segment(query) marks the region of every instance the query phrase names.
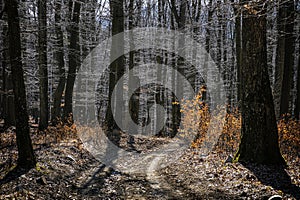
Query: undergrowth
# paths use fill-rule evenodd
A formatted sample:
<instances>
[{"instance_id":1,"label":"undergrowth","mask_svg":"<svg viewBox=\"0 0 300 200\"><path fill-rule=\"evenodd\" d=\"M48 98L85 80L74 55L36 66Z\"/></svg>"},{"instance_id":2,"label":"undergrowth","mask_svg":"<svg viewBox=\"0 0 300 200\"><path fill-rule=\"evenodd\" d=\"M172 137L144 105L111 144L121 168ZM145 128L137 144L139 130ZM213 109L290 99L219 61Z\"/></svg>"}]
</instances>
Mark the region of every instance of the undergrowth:
<instances>
[{"instance_id":1,"label":"undergrowth","mask_svg":"<svg viewBox=\"0 0 300 200\"><path fill-rule=\"evenodd\" d=\"M212 131L218 139L213 149L215 152L222 153L228 153L233 154L237 151L240 142L241 132L241 114L237 108L226 108L227 111L225 115L218 111L211 114L210 110L208 105L204 102L200 93L196 98L191 101L185 101L182 107L183 119L182 123L185 131L189 132L196 131L196 139L192 142L191 146L194 148L200 148L208 144L204 144L208 140L207 136L207 132L211 122L215 120L221 120L222 117L224 121L223 129L219 129L216 127L212 127L218 130L222 130L221 133ZM277 122L279 139L279 145L282 153L285 158L289 160L293 160L295 158L299 159L300 155L300 120L294 119L289 115L284 115L282 119Z\"/></svg>"},{"instance_id":2,"label":"undergrowth","mask_svg":"<svg viewBox=\"0 0 300 200\"><path fill-rule=\"evenodd\" d=\"M77 137L77 134L76 125L71 123L64 123L62 120L58 120L55 126L49 126L46 130L39 132L42 133L38 135L44 135L44 142L46 143L57 142L55 143L67 141L71 139L73 139Z\"/></svg>"}]
</instances>

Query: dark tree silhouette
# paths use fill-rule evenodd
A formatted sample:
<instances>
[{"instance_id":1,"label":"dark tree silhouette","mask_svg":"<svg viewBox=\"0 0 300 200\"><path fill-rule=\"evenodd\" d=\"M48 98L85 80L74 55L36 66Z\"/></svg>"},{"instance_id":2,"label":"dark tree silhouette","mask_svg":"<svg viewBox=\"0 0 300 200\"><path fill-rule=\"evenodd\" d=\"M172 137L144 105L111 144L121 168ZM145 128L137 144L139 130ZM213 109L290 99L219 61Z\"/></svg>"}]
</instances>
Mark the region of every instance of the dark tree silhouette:
<instances>
[{"instance_id":1,"label":"dark tree silhouette","mask_svg":"<svg viewBox=\"0 0 300 200\"><path fill-rule=\"evenodd\" d=\"M75 80L76 76L76 72L78 68L80 63L80 59L78 55L79 49L79 28L80 10L81 6L80 2L76 1L70 1L69 7L69 11L71 16L70 33L69 57L69 66L66 85L65 96L64 118L66 120L70 119L68 118L73 116L72 115L72 98ZM71 122L72 124L73 120L71 117ZM74 4L74 9L73 6L73 2Z\"/></svg>"},{"instance_id":2,"label":"dark tree silhouette","mask_svg":"<svg viewBox=\"0 0 300 200\"><path fill-rule=\"evenodd\" d=\"M61 25L61 3L56 1L55 6L55 29L57 50L56 51L55 57L58 67L60 76L58 85L54 93L53 107L51 115L51 121L53 125L56 125L58 121L61 117L61 108L62 98L63 92L65 88L65 84L66 80L65 76L64 55L63 33Z\"/></svg>"},{"instance_id":3,"label":"dark tree silhouette","mask_svg":"<svg viewBox=\"0 0 300 200\"><path fill-rule=\"evenodd\" d=\"M46 26L47 28L46 8L47 8L46 4L46 0L39 0L38 3L38 55L39 73L39 77L40 83L39 81L40 93L40 113L39 130L43 130L47 128L48 126L49 115L48 100L48 79L47 58L47 31Z\"/></svg>"},{"instance_id":4,"label":"dark tree silhouette","mask_svg":"<svg viewBox=\"0 0 300 200\"><path fill-rule=\"evenodd\" d=\"M297 92L295 104L294 114L297 120L298 119L299 121L300 117L300 58L298 58L298 62L297 77Z\"/></svg>"},{"instance_id":5,"label":"dark tree silhouette","mask_svg":"<svg viewBox=\"0 0 300 200\"><path fill-rule=\"evenodd\" d=\"M278 133L275 115L273 99L269 80L267 63L266 34L266 18L264 5L265 1L260 1L258 5L248 4L245 0L242 23L242 52L241 75L241 82L243 90L241 98L242 127L241 134L241 142L236 157L239 161L260 163L265 164L284 164L285 162L280 153L278 141Z\"/></svg>"},{"instance_id":6,"label":"dark tree silhouette","mask_svg":"<svg viewBox=\"0 0 300 200\"><path fill-rule=\"evenodd\" d=\"M294 56L296 39L294 31L295 17L295 9L294 0L290 0L286 1L281 0L279 10L278 17L278 38L276 63L275 74L275 85L276 91L274 96L275 100L275 110L278 118L284 114L290 113L289 104L291 97L290 93L292 88L292 83L293 77L292 77L294 62Z\"/></svg>"},{"instance_id":7,"label":"dark tree silhouette","mask_svg":"<svg viewBox=\"0 0 300 200\"><path fill-rule=\"evenodd\" d=\"M26 104L26 96L22 65L21 56L21 51L20 30L18 10L18 2L15 0L5 0L5 7L8 17L9 44L9 51L11 68L12 72L13 84L15 110L16 124L16 133L18 152L18 167L25 168L30 168L35 166L36 162L29 133L28 116Z\"/></svg>"},{"instance_id":8,"label":"dark tree silhouette","mask_svg":"<svg viewBox=\"0 0 300 200\"><path fill-rule=\"evenodd\" d=\"M117 127L115 120L113 118L113 114L111 108L112 103L111 100L113 91L115 86L118 81L122 76L123 75L125 70L124 65L124 56L120 56L120 57L112 62L109 67L109 100L106 115L106 120L108 131L110 132ZM112 34L113 36L124 31L124 15L123 4L124 4L123 0L110 0L110 6L112 18ZM113 38L112 40L111 53L111 57L114 55L118 54L123 55L124 49L124 41L117 40ZM124 96L121 94L122 90L122 89L118 89L118 97L117 101L122 102L121 98L120 97ZM123 111L119 111L117 112L121 112Z\"/></svg>"}]
</instances>

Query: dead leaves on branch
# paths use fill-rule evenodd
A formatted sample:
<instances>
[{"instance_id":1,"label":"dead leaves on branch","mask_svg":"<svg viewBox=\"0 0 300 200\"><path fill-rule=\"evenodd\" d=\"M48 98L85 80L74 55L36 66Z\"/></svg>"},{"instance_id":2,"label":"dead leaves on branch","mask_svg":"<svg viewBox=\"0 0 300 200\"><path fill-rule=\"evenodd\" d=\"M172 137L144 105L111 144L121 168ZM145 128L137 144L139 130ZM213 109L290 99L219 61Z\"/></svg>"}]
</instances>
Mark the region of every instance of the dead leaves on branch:
<instances>
[{"instance_id":1,"label":"dead leaves on branch","mask_svg":"<svg viewBox=\"0 0 300 200\"><path fill-rule=\"evenodd\" d=\"M202 101L201 93L195 99L191 101L187 101L183 104L181 112L184 114L183 122L184 130L197 129L197 139L190 145L194 148L198 148L201 147L203 143L208 139L206 134L211 121L218 119L225 116L219 115L212 116L209 110L209 105ZM300 121L292 118L290 115L285 115L279 120L277 124L278 128L279 140L279 145L282 153L285 159L292 161L300 157ZM241 124L242 120L238 108L228 108L225 118L225 123L223 127L222 133L215 147L214 146L214 151L221 153L227 152L233 154L237 151L240 142L241 128ZM215 137L219 137L219 133L216 133Z\"/></svg>"}]
</instances>

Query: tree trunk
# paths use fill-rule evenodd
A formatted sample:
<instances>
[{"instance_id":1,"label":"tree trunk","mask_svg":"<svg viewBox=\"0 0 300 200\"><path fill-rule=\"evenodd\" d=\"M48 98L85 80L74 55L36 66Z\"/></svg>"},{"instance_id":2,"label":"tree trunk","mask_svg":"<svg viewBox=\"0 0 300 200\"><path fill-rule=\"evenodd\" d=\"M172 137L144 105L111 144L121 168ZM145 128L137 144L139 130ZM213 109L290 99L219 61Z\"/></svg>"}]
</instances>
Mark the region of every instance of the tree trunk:
<instances>
[{"instance_id":1,"label":"tree trunk","mask_svg":"<svg viewBox=\"0 0 300 200\"><path fill-rule=\"evenodd\" d=\"M300 56L298 59L297 77L297 84L296 88L297 88L296 94L296 98L295 105L294 114L295 118L299 120L300 118Z\"/></svg>"},{"instance_id":2,"label":"tree trunk","mask_svg":"<svg viewBox=\"0 0 300 200\"><path fill-rule=\"evenodd\" d=\"M38 51L39 75L40 83L39 81L40 93L40 113L39 130L43 130L47 128L48 124L49 117L48 98L48 80L47 59L47 31L46 4L46 0L39 0L38 3Z\"/></svg>"},{"instance_id":3,"label":"tree trunk","mask_svg":"<svg viewBox=\"0 0 300 200\"><path fill-rule=\"evenodd\" d=\"M186 17L187 3L185 0L181 0L179 10L179 12L176 8L176 4L175 0L171 0L171 10L177 25L179 31L184 31L184 30L186 23ZM186 71L184 61L185 41L185 40L184 36L180 36L178 39L179 53L181 55L177 60L177 62L175 66L176 70L182 74L184 76L185 76L187 72ZM172 133L171 137L173 137L177 134L179 125L181 120L180 107L180 106L174 104L174 106L172 106ZM174 81L175 87L176 85L175 89L178 94L182 94L183 92L183 81L180 77L178 73L177 76L172 76L173 79L175 79L176 83ZM175 102L175 99L172 99L172 102ZM177 100L181 101L181 98Z\"/></svg>"},{"instance_id":4,"label":"tree trunk","mask_svg":"<svg viewBox=\"0 0 300 200\"><path fill-rule=\"evenodd\" d=\"M4 107L5 115L4 121L5 119L5 127L15 126L16 124L15 108L14 101L13 84L12 72L10 71L9 70L6 74L5 81L5 103ZM9 54L8 57L6 58L9 58Z\"/></svg>"},{"instance_id":5,"label":"tree trunk","mask_svg":"<svg viewBox=\"0 0 300 200\"><path fill-rule=\"evenodd\" d=\"M283 79L281 92L280 111L280 115L282 116L283 114L290 113L289 105L290 99L290 92L292 87L292 83L293 77L292 77L294 61L295 43L294 27L295 17L294 11L295 6L293 0L290 0L284 4L287 14L286 18L285 33L284 37L285 41L284 54L284 64Z\"/></svg>"},{"instance_id":6,"label":"tree trunk","mask_svg":"<svg viewBox=\"0 0 300 200\"><path fill-rule=\"evenodd\" d=\"M11 67L12 71L14 96L16 123L16 136L18 151L18 167L25 168L31 168L35 166L36 162L34 154L30 137L28 119L29 119L27 111L26 102L26 96L22 65L21 58L21 52L20 29L18 11L18 2L15 0L5 0L6 11L8 15L9 44L9 51Z\"/></svg>"},{"instance_id":7,"label":"tree trunk","mask_svg":"<svg viewBox=\"0 0 300 200\"><path fill-rule=\"evenodd\" d=\"M4 123L4 127L16 126L15 119L14 103L13 86L12 79L9 60L9 53L8 49L9 47L8 28L7 26L4 22L2 26L3 27L2 32L2 42L3 46L2 53L2 58L1 62L2 66L2 87L3 93L1 94L2 96L2 108ZM7 20L7 15L3 16L4 20ZM3 8L0 9L3 10Z\"/></svg>"},{"instance_id":8,"label":"tree trunk","mask_svg":"<svg viewBox=\"0 0 300 200\"><path fill-rule=\"evenodd\" d=\"M131 101L131 97L135 86L140 83L139 77L135 77L133 73L129 73L128 78L128 83L129 87L128 94L128 99L129 103L128 105L131 118L136 124L138 124L139 114L139 94L135 94L136 99ZM129 70L132 70L134 67L135 54L134 47L134 39L132 34L130 31L130 39L129 46L130 44L129 61ZM129 3L129 19L128 17L129 23L129 30L132 30L134 27L134 0L130 0ZM139 131L135 129L137 128L130 125L131 124L129 121L128 126L128 130L129 134L135 134ZM132 142L133 138L129 138L132 140L129 142Z\"/></svg>"},{"instance_id":9,"label":"tree trunk","mask_svg":"<svg viewBox=\"0 0 300 200\"><path fill-rule=\"evenodd\" d=\"M292 74L294 62L295 41L294 30L294 23L295 19L294 10L294 0L291 0L280 3L278 19L278 30L279 34L278 38L277 55L276 59L275 80L275 87L277 91L275 93L275 108L277 119L284 114L289 113L289 109L290 93L292 85Z\"/></svg>"},{"instance_id":10,"label":"tree trunk","mask_svg":"<svg viewBox=\"0 0 300 200\"><path fill-rule=\"evenodd\" d=\"M235 13L236 17L235 22L235 34L236 52L236 59L237 71L236 75L237 79L237 95L238 105L240 108L240 102L242 94L241 81L241 59L242 55L241 44L241 14L238 8L235 8Z\"/></svg>"},{"instance_id":11,"label":"tree trunk","mask_svg":"<svg viewBox=\"0 0 300 200\"><path fill-rule=\"evenodd\" d=\"M112 103L112 94L115 86L118 81L123 75L125 70L124 67L124 57L122 52L124 52L124 41L118 41L113 38L111 49L111 56L118 54L123 55L121 56L110 64L109 69L109 88L108 105L106 115L106 120L108 132L110 132L114 129L119 129L113 117L113 112L111 108ZM124 13L123 8L124 0L110 0L110 5L112 20L112 36L113 36L124 31ZM117 92L118 96L117 100L117 104L123 104L123 88L117 88ZM117 114L119 115L115 117L120 117L123 115ZM119 111L117 112L121 113L124 111ZM118 119L119 121L122 119ZM116 110L113 111L116 112Z\"/></svg>"},{"instance_id":12,"label":"tree trunk","mask_svg":"<svg viewBox=\"0 0 300 200\"><path fill-rule=\"evenodd\" d=\"M61 110L62 96L65 86L66 79L65 76L64 55L64 54L63 33L60 25L61 21L61 4L57 2L56 1L55 12L55 27L56 39L57 43L56 46L57 50L55 56L59 71L59 82L54 94L54 98L51 121L53 125L56 125L59 120L60 120L61 116Z\"/></svg>"},{"instance_id":13,"label":"tree trunk","mask_svg":"<svg viewBox=\"0 0 300 200\"><path fill-rule=\"evenodd\" d=\"M205 41L205 49L208 54L210 50L210 38L211 34L210 33L210 29L212 18L213 13L212 4L212 0L209 0L208 9L208 17L206 30Z\"/></svg>"},{"instance_id":14,"label":"tree trunk","mask_svg":"<svg viewBox=\"0 0 300 200\"><path fill-rule=\"evenodd\" d=\"M1 53L0 54L0 60L1 78L1 89L2 91L0 93L0 119L4 119L4 109L5 87L5 70L6 66L5 65L5 61L3 61L5 57L4 54L6 46L4 42L5 40L6 35L6 31L4 31L4 27L5 27L3 23L1 23L0 26L0 32L1 36L0 40L0 44L2 48L1 50L0 48ZM3 8L3 2L4 1L0 0L0 12L2 12ZM2 13L1 15L1 20L2 18Z\"/></svg>"},{"instance_id":15,"label":"tree trunk","mask_svg":"<svg viewBox=\"0 0 300 200\"><path fill-rule=\"evenodd\" d=\"M206 53L203 67L203 69L204 67L202 76L206 77L207 76L208 64L208 56L210 52L210 48L211 36L210 28L212 20L213 12L212 4L212 0L209 0L209 3L207 7L208 11L207 15L208 15L207 23L206 27L205 42L205 47ZM206 101L206 98L203 98L203 101Z\"/></svg>"},{"instance_id":16,"label":"tree trunk","mask_svg":"<svg viewBox=\"0 0 300 200\"><path fill-rule=\"evenodd\" d=\"M243 62L241 64L241 82L243 90L242 97L241 96L242 103L241 107L242 119L241 142L238 151L236 155L236 159L243 162L252 162L266 164L284 164L285 162L280 153L278 142L278 133L274 109L274 105L273 100L268 73L267 61L266 38L266 22L265 9L259 6L255 7L249 4L245 4L244 7L247 8L243 11L242 34L242 58ZM263 0L259 2L263 5Z\"/></svg>"},{"instance_id":17,"label":"tree trunk","mask_svg":"<svg viewBox=\"0 0 300 200\"><path fill-rule=\"evenodd\" d=\"M64 118L65 121L71 124L73 123L72 110L72 98L75 80L76 76L76 72L79 66L80 61L79 58L79 26L80 12L80 8L81 6L79 2L75 1L74 2L74 8L71 21L70 29L70 33L69 60L69 65L67 79L65 94ZM70 12L72 12L72 7L70 7Z\"/></svg>"}]
</instances>

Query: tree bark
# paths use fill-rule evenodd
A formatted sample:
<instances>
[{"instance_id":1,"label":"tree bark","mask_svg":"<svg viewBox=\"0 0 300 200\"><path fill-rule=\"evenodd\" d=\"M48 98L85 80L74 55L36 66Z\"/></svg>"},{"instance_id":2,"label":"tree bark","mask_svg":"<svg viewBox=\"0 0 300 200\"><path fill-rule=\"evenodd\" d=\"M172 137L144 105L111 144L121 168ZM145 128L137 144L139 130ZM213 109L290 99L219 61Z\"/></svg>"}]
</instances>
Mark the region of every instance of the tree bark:
<instances>
[{"instance_id":1,"label":"tree bark","mask_svg":"<svg viewBox=\"0 0 300 200\"><path fill-rule=\"evenodd\" d=\"M275 87L277 91L275 93L275 109L277 118L285 114L290 112L289 107L290 96L290 92L292 87L292 74L294 62L295 41L294 28L295 15L294 14L295 10L294 9L294 0L290 0L288 1L280 1L280 4L278 18L278 33L279 31L277 50L276 64L275 75Z\"/></svg>"},{"instance_id":2,"label":"tree bark","mask_svg":"<svg viewBox=\"0 0 300 200\"><path fill-rule=\"evenodd\" d=\"M259 6L255 6L245 3L244 6L242 26L242 58L243 62L241 64L241 81L243 92L241 97L242 103L241 107L242 119L241 142L235 158L242 162L252 162L266 164L284 164L285 162L280 153L278 142L278 133L274 109L273 99L268 75L266 41L266 23L265 8L262 6L265 1L260 1Z\"/></svg>"},{"instance_id":3,"label":"tree bark","mask_svg":"<svg viewBox=\"0 0 300 200\"><path fill-rule=\"evenodd\" d=\"M299 120L300 118L300 56L298 59L297 77L297 84L296 88L297 88L296 94L296 98L295 105L294 114L295 118Z\"/></svg>"},{"instance_id":4,"label":"tree bark","mask_svg":"<svg viewBox=\"0 0 300 200\"><path fill-rule=\"evenodd\" d=\"M14 96L16 123L16 136L18 152L18 167L25 168L31 168L35 166L36 162L32 146L29 129L28 119L29 119L27 111L26 102L26 96L24 80L23 73L23 69L21 59L21 49L20 32L20 28L18 12L18 2L15 0L5 0L6 10L8 17L9 43L9 51L11 67L12 71Z\"/></svg>"},{"instance_id":5,"label":"tree bark","mask_svg":"<svg viewBox=\"0 0 300 200\"><path fill-rule=\"evenodd\" d=\"M49 115L48 98L48 79L47 58L47 27L46 8L47 10L46 4L46 0L39 0L38 3L38 59L39 69L39 73L40 101L40 113L39 130L43 130L47 128L48 126Z\"/></svg>"},{"instance_id":6,"label":"tree bark","mask_svg":"<svg viewBox=\"0 0 300 200\"><path fill-rule=\"evenodd\" d=\"M295 17L294 12L295 12L294 8L295 8L294 2L295 1L291 0L287 2L286 2L284 6L286 6L286 10L287 14L286 18L285 33L284 37L285 41L284 54L284 66L283 79L281 92L280 113L281 117L283 114L290 113L289 105L290 99L290 92L292 88L292 83L293 77L292 77L294 61L295 43L294 27Z\"/></svg>"},{"instance_id":7,"label":"tree bark","mask_svg":"<svg viewBox=\"0 0 300 200\"><path fill-rule=\"evenodd\" d=\"M179 10L176 9L176 4L175 0L171 0L171 10L177 25L179 31L184 31L184 30L186 23L186 17L187 3L185 0L181 0L179 8ZM184 61L185 41L185 40L184 36L179 36L178 41L179 51L181 56L177 59L175 66L173 65L177 71L181 73L181 74L185 76L187 72ZM172 133L171 137L173 137L177 134L179 125L181 120L180 107L180 106L174 104L174 106L172 106ZM178 94L182 94L183 92L182 83L183 85L183 80L180 79L179 73L178 72L177 76L172 76L173 81L175 85L175 89ZM175 102L175 99L172 99L172 102ZM181 99L178 100L181 101Z\"/></svg>"},{"instance_id":8,"label":"tree bark","mask_svg":"<svg viewBox=\"0 0 300 200\"><path fill-rule=\"evenodd\" d=\"M2 47L2 49L0 49L0 59L1 79L1 89L3 93L0 93L0 119L4 119L4 110L5 102L4 104L5 92L5 70L6 66L4 61L3 63L4 57L5 59L4 54L6 46L5 43L4 44L6 34L4 30L4 25L2 24L0 24L0 28L1 32L0 31L1 36L0 40L0 44ZM1 0L0 3L0 12L2 12L3 8L3 1ZM2 20L2 16L1 14L1 18Z\"/></svg>"},{"instance_id":9,"label":"tree bark","mask_svg":"<svg viewBox=\"0 0 300 200\"><path fill-rule=\"evenodd\" d=\"M5 115L4 121L5 123L5 127L15 126L16 124L15 108L14 101L13 84L12 72L11 71L7 71L5 74L5 94L4 92L5 99L4 103L5 103L4 107ZM8 52L8 57L6 58L9 58L9 54Z\"/></svg>"},{"instance_id":10,"label":"tree bark","mask_svg":"<svg viewBox=\"0 0 300 200\"><path fill-rule=\"evenodd\" d=\"M74 8L71 21L70 30L70 36L69 57L69 65L67 79L65 94L64 118L64 120L70 124L74 123L73 122L72 111L72 98L75 80L76 76L76 72L79 66L80 61L78 56L79 52L79 26L80 12L80 8L81 6L79 2L75 1L74 2ZM70 12L72 12L72 8L70 8Z\"/></svg>"},{"instance_id":11,"label":"tree bark","mask_svg":"<svg viewBox=\"0 0 300 200\"><path fill-rule=\"evenodd\" d=\"M128 98L129 102L128 105L131 118L136 124L138 124L139 114L139 94L135 94L134 98L135 97L137 97L133 100L131 100L132 93L134 92L133 90L137 83L139 84L140 82L139 77L135 77L133 73L129 73L128 78L128 83L129 87L128 94L129 92ZM134 40L132 32L130 32L130 39L129 46L130 44L129 61L129 70L131 70L134 68L134 64L135 56L136 52L134 51L135 43L134 45ZM134 0L130 0L129 3L129 18L128 16L129 24L129 30L132 30L134 27ZM130 121L128 124L128 130L129 134L136 134L138 130L136 130L136 127L132 127ZM135 139L132 138L134 137L130 138L131 142ZM160 17L160 12L159 15Z\"/></svg>"},{"instance_id":12,"label":"tree bark","mask_svg":"<svg viewBox=\"0 0 300 200\"><path fill-rule=\"evenodd\" d=\"M241 14L238 8L235 8L235 13L236 17L235 22L235 34L236 52L236 59L237 71L236 75L237 79L237 95L238 105L240 108L240 102L242 94L241 81L241 60L242 55L241 44Z\"/></svg>"},{"instance_id":13,"label":"tree bark","mask_svg":"<svg viewBox=\"0 0 300 200\"><path fill-rule=\"evenodd\" d=\"M113 116L113 112L111 108L112 103L112 94L115 86L118 81L123 75L125 70L124 65L124 41L118 41L113 38L112 40L111 53L111 57L116 54L122 55L110 64L109 69L109 88L108 105L106 115L106 121L108 132L110 132L114 129L119 129L115 121ZM113 36L124 31L124 13L123 8L124 0L110 0L110 5L112 20L112 36ZM123 92L123 88L117 88L117 92L118 96L117 103L121 103L123 105ZM123 116L119 114L115 117ZM117 111L120 113L124 112L123 111Z\"/></svg>"},{"instance_id":14,"label":"tree bark","mask_svg":"<svg viewBox=\"0 0 300 200\"><path fill-rule=\"evenodd\" d=\"M2 26L2 56L1 60L2 70L2 87L3 93L1 94L2 98L2 111L4 122L4 127L16 126L15 119L15 112L14 103L13 86L9 60L9 44L8 29L7 24L3 23ZM3 2L1 1L1 11L4 10L4 5L2 5ZM2 16L3 20L7 20L7 15Z\"/></svg>"},{"instance_id":15,"label":"tree bark","mask_svg":"<svg viewBox=\"0 0 300 200\"><path fill-rule=\"evenodd\" d=\"M53 125L57 124L61 117L61 111L62 95L65 88L66 77L65 76L64 55L64 54L63 33L60 25L61 21L61 4L58 2L56 2L55 9L55 27L56 39L57 43L56 46L57 50L55 56L59 71L59 82L54 94L54 99L52 112L51 119Z\"/></svg>"}]
</instances>

